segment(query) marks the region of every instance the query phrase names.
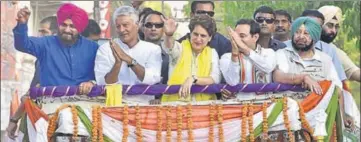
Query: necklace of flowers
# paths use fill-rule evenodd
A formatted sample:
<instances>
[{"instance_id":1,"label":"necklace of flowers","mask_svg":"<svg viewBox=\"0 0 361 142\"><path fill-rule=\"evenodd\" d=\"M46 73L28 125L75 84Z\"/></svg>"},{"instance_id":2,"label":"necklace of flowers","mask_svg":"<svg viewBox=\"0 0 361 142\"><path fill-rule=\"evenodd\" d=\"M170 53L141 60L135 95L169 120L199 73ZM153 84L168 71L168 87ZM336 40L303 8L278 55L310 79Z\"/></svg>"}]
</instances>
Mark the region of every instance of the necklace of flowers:
<instances>
[{"instance_id":1,"label":"necklace of flowers","mask_svg":"<svg viewBox=\"0 0 361 142\"><path fill-rule=\"evenodd\" d=\"M241 127L241 141L244 142L247 140L247 132L246 134L247 130L247 118L248 104L244 104L242 108L242 116L241 121L242 119L241 125L242 129Z\"/></svg>"},{"instance_id":2,"label":"necklace of flowers","mask_svg":"<svg viewBox=\"0 0 361 142\"><path fill-rule=\"evenodd\" d=\"M263 138L264 140L268 140L268 126L267 111L267 102L264 102L262 106L263 120Z\"/></svg>"},{"instance_id":3,"label":"necklace of flowers","mask_svg":"<svg viewBox=\"0 0 361 142\"><path fill-rule=\"evenodd\" d=\"M289 139L289 141L294 142L294 136L291 130L290 125L289 119L287 111L288 107L287 102L287 97L283 97L283 113L284 123L288 133Z\"/></svg>"},{"instance_id":4,"label":"necklace of flowers","mask_svg":"<svg viewBox=\"0 0 361 142\"><path fill-rule=\"evenodd\" d=\"M209 105L209 113L210 121L209 136L208 141L211 142L215 141L214 140L214 124L215 126L214 117L215 106L213 103Z\"/></svg>"},{"instance_id":5,"label":"necklace of flowers","mask_svg":"<svg viewBox=\"0 0 361 142\"><path fill-rule=\"evenodd\" d=\"M140 114L140 110L139 105L136 105L135 110L136 108L136 113L135 117L136 123L136 132L135 132L137 136L137 142L142 142L142 134L141 125Z\"/></svg>"},{"instance_id":6,"label":"necklace of flowers","mask_svg":"<svg viewBox=\"0 0 361 142\"><path fill-rule=\"evenodd\" d=\"M255 138L254 138L253 123L253 106L252 101L249 105L249 110L248 115L247 119L248 117L248 126L249 134L250 142L254 142Z\"/></svg>"},{"instance_id":7,"label":"necklace of flowers","mask_svg":"<svg viewBox=\"0 0 361 142\"><path fill-rule=\"evenodd\" d=\"M218 127L219 131L218 129L219 135L219 140L220 142L224 142L224 132L222 122L223 124L223 106L222 104L218 104L217 106L218 122Z\"/></svg>"},{"instance_id":8,"label":"necklace of flowers","mask_svg":"<svg viewBox=\"0 0 361 142\"><path fill-rule=\"evenodd\" d=\"M64 104L61 106L56 110L54 115L50 117L49 122L47 133L48 142L49 141L51 141L51 137L52 137L56 129L56 125L59 114L60 111L66 108L70 107L70 105L68 104Z\"/></svg>"},{"instance_id":9,"label":"necklace of flowers","mask_svg":"<svg viewBox=\"0 0 361 142\"><path fill-rule=\"evenodd\" d=\"M182 136L182 128L183 130L182 125L183 127L182 120L183 122L182 118L182 114L183 116L182 111L182 107L183 106L179 105L177 107L177 142L181 142L182 138L181 140Z\"/></svg>"},{"instance_id":10,"label":"necklace of flowers","mask_svg":"<svg viewBox=\"0 0 361 142\"><path fill-rule=\"evenodd\" d=\"M171 106L167 106L166 116L167 118L167 125L166 134L166 138L167 142L170 142L171 140L171 122L172 124L171 120L172 122L171 113Z\"/></svg>"},{"instance_id":11,"label":"necklace of flowers","mask_svg":"<svg viewBox=\"0 0 361 142\"><path fill-rule=\"evenodd\" d=\"M160 104L157 108L157 127L158 127L156 136L157 142L161 142L162 132L162 107Z\"/></svg>"},{"instance_id":12,"label":"necklace of flowers","mask_svg":"<svg viewBox=\"0 0 361 142\"><path fill-rule=\"evenodd\" d=\"M123 131L122 142L127 142L127 140L129 133L128 127L129 119L128 120L129 109L128 105L125 104L124 108L123 106Z\"/></svg>"},{"instance_id":13,"label":"necklace of flowers","mask_svg":"<svg viewBox=\"0 0 361 142\"><path fill-rule=\"evenodd\" d=\"M187 119L188 135L188 140L189 142L193 142L194 141L193 132L193 127L192 112L192 106L193 105L189 104L187 106Z\"/></svg>"}]
</instances>

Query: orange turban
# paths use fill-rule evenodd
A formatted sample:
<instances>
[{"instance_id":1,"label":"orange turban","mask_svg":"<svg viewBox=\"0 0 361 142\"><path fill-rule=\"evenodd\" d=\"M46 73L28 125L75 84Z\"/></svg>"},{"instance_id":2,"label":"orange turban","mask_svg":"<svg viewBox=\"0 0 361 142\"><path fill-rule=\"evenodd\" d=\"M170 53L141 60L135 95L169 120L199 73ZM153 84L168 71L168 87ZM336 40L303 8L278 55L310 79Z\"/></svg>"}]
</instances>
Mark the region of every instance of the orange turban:
<instances>
[{"instance_id":1,"label":"orange turban","mask_svg":"<svg viewBox=\"0 0 361 142\"><path fill-rule=\"evenodd\" d=\"M75 27L79 33L83 32L86 27L87 27L88 23L88 14L82 9L73 4L69 3L68 3L61 5L57 12L57 19L58 25L60 25L67 19L71 19Z\"/></svg>"}]
</instances>

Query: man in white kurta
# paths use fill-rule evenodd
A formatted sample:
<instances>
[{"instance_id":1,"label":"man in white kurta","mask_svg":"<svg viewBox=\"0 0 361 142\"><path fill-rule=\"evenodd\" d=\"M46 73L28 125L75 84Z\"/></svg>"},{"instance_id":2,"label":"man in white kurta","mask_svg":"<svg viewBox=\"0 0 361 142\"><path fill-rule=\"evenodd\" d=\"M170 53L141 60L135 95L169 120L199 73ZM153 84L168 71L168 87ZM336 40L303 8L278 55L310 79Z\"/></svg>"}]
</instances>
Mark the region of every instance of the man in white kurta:
<instances>
[{"instance_id":1,"label":"man in white kurta","mask_svg":"<svg viewBox=\"0 0 361 142\"><path fill-rule=\"evenodd\" d=\"M149 42L143 41L138 38L138 25L136 24L138 21L138 16L134 9L128 6L122 6L115 11L113 15L114 24L116 25L119 38L111 41L110 43L103 44L98 50L95 61L95 68L94 68L97 84L101 85L118 83L126 85L145 84L152 85L161 81L161 66L162 62L161 53L161 49L159 46ZM131 104L149 104L150 100L154 99L154 96L148 95L131 95L123 94L123 102Z\"/></svg>"},{"instance_id":2,"label":"man in white kurta","mask_svg":"<svg viewBox=\"0 0 361 142\"><path fill-rule=\"evenodd\" d=\"M274 70L276 62L275 61L275 52L271 49L262 48L257 42L259 37L260 29L259 25L252 20L242 19L237 22L235 32L230 28L231 41L234 43L232 49L232 53L227 53L222 56L220 62L220 69L228 85L236 85L240 83L268 83L272 81L272 71ZM239 100L247 100L260 99L266 96L262 95L257 95L257 97L255 93L238 93L235 97ZM223 94L224 98L230 98L228 97Z\"/></svg>"}]
</instances>

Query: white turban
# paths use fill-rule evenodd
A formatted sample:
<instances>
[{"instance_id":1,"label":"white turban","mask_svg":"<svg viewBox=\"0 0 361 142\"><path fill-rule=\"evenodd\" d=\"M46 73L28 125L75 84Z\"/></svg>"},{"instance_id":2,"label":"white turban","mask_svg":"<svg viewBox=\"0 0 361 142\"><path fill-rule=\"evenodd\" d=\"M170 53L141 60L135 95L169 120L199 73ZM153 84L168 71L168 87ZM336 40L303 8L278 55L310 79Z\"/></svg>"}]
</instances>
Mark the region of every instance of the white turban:
<instances>
[{"instance_id":1,"label":"white turban","mask_svg":"<svg viewBox=\"0 0 361 142\"><path fill-rule=\"evenodd\" d=\"M342 11L339 7L330 5L325 5L327 6L323 6L318 9L319 12L323 14L325 19L324 24L328 23L329 22L335 17L338 24L339 23L342 21Z\"/></svg>"}]
</instances>

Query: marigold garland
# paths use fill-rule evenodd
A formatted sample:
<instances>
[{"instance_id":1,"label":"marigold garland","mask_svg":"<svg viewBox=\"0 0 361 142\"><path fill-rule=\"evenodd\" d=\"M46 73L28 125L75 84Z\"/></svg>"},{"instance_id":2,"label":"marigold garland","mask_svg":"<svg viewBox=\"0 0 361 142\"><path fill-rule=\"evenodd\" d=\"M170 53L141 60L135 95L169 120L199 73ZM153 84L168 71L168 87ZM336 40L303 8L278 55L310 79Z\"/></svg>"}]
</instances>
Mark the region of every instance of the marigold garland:
<instances>
[{"instance_id":1,"label":"marigold garland","mask_svg":"<svg viewBox=\"0 0 361 142\"><path fill-rule=\"evenodd\" d=\"M262 106L263 120L263 138L264 140L268 140L268 126L267 111L267 102L264 102Z\"/></svg>"},{"instance_id":2,"label":"marigold garland","mask_svg":"<svg viewBox=\"0 0 361 142\"><path fill-rule=\"evenodd\" d=\"M73 127L73 135L72 137L74 141L76 141L78 137L78 119L77 110L75 105L72 105L71 108L72 113Z\"/></svg>"},{"instance_id":3,"label":"marigold garland","mask_svg":"<svg viewBox=\"0 0 361 142\"><path fill-rule=\"evenodd\" d=\"M248 118L248 126L250 142L254 142L255 138L254 138L253 123L253 106L252 102L249 106Z\"/></svg>"},{"instance_id":4,"label":"marigold garland","mask_svg":"<svg viewBox=\"0 0 361 142\"><path fill-rule=\"evenodd\" d=\"M127 142L127 140L129 133L128 127L129 119L128 120L129 109L127 104L125 104L123 108L123 131L122 142Z\"/></svg>"},{"instance_id":5,"label":"marigold garland","mask_svg":"<svg viewBox=\"0 0 361 142\"><path fill-rule=\"evenodd\" d=\"M312 136L314 132L314 131L313 129L308 122L305 116L304 110L303 107L302 107L300 102L298 102L299 109L299 113L301 121L302 126L311 133Z\"/></svg>"},{"instance_id":6,"label":"marigold garland","mask_svg":"<svg viewBox=\"0 0 361 142\"><path fill-rule=\"evenodd\" d=\"M169 142L171 141L171 120L172 122L171 113L171 106L168 106L167 109L166 114L167 122L166 126L167 124L166 128L167 126L166 131L166 141Z\"/></svg>"},{"instance_id":7,"label":"marigold garland","mask_svg":"<svg viewBox=\"0 0 361 142\"><path fill-rule=\"evenodd\" d=\"M159 105L157 108L157 124L158 128L157 132L156 137L157 142L161 142L162 132L162 106Z\"/></svg>"},{"instance_id":8,"label":"marigold garland","mask_svg":"<svg viewBox=\"0 0 361 142\"><path fill-rule=\"evenodd\" d=\"M179 104L177 107L177 142L181 142L182 138L182 128L183 130L182 125L183 125L182 123L183 119L182 121L182 114L183 116L182 112L182 108Z\"/></svg>"},{"instance_id":9,"label":"marigold garland","mask_svg":"<svg viewBox=\"0 0 361 142\"><path fill-rule=\"evenodd\" d=\"M99 106L97 107L98 119L98 134L99 142L103 142L104 140L103 133L102 129L103 130L102 124L102 120L101 107Z\"/></svg>"},{"instance_id":10,"label":"marigold garland","mask_svg":"<svg viewBox=\"0 0 361 142\"><path fill-rule=\"evenodd\" d=\"M57 119L59 115L59 112L64 109L70 107L70 106L71 105L65 104L61 106L56 110L54 115L49 118L49 123L48 127L47 134L48 141L51 141L51 137L52 137L56 129L57 123Z\"/></svg>"},{"instance_id":11,"label":"marigold garland","mask_svg":"<svg viewBox=\"0 0 361 142\"><path fill-rule=\"evenodd\" d=\"M213 103L209 105L209 112L210 122L209 133L209 137L208 141L211 142L215 141L214 140L214 126L215 124L214 119L214 115L215 111L214 113L215 107L214 109L214 105Z\"/></svg>"},{"instance_id":12,"label":"marigold garland","mask_svg":"<svg viewBox=\"0 0 361 142\"><path fill-rule=\"evenodd\" d=\"M193 105L189 104L187 106L187 119L188 135L188 140L189 142L193 142L194 141L193 132L193 127L192 112L192 106Z\"/></svg>"},{"instance_id":13,"label":"marigold garland","mask_svg":"<svg viewBox=\"0 0 361 142\"><path fill-rule=\"evenodd\" d=\"M244 104L246 105L243 105L242 112L242 117L241 128L242 126L241 131L241 140L242 142L246 142L247 138L247 118L248 104Z\"/></svg>"},{"instance_id":14,"label":"marigold garland","mask_svg":"<svg viewBox=\"0 0 361 142\"><path fill-rule=\"evenodd\" d=\"M223 124L223 106L224 105L220 104L218 105L217 106L218 122L218 127L219 131L218 129L219 135L219 140L220 142L224 142L224 132L222 122Z\"/></svg>"},{"instance_id":15,"label":"marigold garland","mask_svg":"<svg viewBox=\"0 0 361 142\"><path fill-rule=\"evenodd\" d=\"M98 117L99 117L97 112L97 108L98 107L94 106L92 108L92 125L93 123L92 130L92 142L97 142L98 138L98 128L97 130L98 126L98 119L99 121Z\"/></svg>"},{"instance_id":16,"label":"marigold garland","mask_svg":"<svg viewBox=\"0 0 361 142\"><path fill-rule=\"evenodd\" d=\"M287 111L288 108L287 103L287 98L285 97L283 97L283 111L284 123L288 133L289 139L289 141L294 142L294 136L291 130L290 125L289 119Z\"/></svg>"},{"instance_id":17,"label":"marigold garland","mask_svg":"<svg viewBox=\"0 0 361 142\"><path fill-rule=\"evenodd\" d=\"M136 122L136 132L135 132L137 136L137 142L142 142L142 133L141 126L140 113L140 109L138 104L135 108L136 110L136 114L135 118Z\"/></svg>"}]
</instances>

